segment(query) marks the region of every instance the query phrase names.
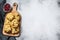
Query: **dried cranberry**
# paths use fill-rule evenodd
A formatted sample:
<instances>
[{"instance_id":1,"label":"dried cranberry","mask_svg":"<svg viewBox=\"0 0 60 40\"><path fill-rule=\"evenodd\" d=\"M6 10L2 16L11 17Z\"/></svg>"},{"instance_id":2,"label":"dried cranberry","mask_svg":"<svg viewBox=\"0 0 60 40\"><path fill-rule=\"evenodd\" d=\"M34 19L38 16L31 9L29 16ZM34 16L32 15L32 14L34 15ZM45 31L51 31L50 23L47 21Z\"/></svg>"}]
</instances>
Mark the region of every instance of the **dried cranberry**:
<instances>
[{"instance_id":1,"label":"dried cranberry","mask_svg":"<svg viewBox=\"0 0 60 40\"><path fill-rule=\"evenodd\" d=\"M11 7L9 3L6 3L3 8L4 12L9 12L11 9Z\"/></svg>"}]
</instances>

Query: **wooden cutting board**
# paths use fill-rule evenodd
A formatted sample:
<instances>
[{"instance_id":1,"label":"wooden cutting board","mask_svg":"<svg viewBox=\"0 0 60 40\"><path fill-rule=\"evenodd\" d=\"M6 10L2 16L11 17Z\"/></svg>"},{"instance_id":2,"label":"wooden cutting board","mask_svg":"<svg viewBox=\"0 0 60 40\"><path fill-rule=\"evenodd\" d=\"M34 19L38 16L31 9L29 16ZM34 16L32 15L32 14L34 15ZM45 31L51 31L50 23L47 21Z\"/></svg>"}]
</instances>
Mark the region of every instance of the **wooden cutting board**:
<instances>
[{"instance_id":1,"label":"wooden cutting board","mask_svg":"<svg viewBox=\"0 0 60 40\"><path fill-rule=\"evenodd\" d=\"M21 16L17 11L17 6L18 6L15 2L13 5L13 8L11 12L6 14L6 15L3 28L3 35L10 36L19 36L21 31Z\"/></svg>"}]
</instances>

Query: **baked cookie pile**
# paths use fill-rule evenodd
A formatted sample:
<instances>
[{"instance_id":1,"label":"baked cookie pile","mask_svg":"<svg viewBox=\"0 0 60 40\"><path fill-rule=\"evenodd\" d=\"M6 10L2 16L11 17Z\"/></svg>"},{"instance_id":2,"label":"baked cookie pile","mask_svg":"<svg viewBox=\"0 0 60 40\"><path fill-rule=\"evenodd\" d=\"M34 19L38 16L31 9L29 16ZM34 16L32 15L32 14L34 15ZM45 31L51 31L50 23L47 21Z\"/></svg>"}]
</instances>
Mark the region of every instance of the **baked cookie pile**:
<instances>
[{"instance_id":1,"label":"baked cookie pile","mask_svg":"<svg viewBox=\"0 0 60 40\"><path fill-rule=\"evenodd\" d=\"M14 14L12 13L8 13L6 16L4 24L4 32L8 34L18 34L19 32L20 21L20 17L19 14L15 13Z\"/></svg>"},{"instance_id":2,"label":"baked cookie pile","mask_svg":"<svg viewBox=\"0 0 60 40\"><path fill-rule=\"evenodd\" d=\"M16 8L15 11L13 8L12 12L6 14L6 15L4 23L3 33L4 35L13 36L18 36L20 31L21 21L21 17L17 11L16 12ZM15 5L14 4L14 6L15 6Z\"/></svg>"}]
</instances>

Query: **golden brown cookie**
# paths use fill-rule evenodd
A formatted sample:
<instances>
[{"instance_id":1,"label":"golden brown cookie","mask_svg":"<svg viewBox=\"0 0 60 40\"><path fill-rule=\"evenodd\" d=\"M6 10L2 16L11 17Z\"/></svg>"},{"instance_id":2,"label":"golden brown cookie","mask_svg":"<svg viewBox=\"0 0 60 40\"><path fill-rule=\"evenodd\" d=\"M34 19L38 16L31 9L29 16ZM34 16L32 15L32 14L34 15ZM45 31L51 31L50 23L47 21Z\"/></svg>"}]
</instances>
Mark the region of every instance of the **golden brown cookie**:
<instances>
[{"instance_id":1,"label":"golden brown cookie","mask_svg":"<svg viewBox=\"0 0 60 40\"><path fill-rule=\"evenodd\" d=\"M4 30L4 31L8 33L9 31L10 33L11 29L10 25L5 25Z\"/></svg>"}]
</instances>

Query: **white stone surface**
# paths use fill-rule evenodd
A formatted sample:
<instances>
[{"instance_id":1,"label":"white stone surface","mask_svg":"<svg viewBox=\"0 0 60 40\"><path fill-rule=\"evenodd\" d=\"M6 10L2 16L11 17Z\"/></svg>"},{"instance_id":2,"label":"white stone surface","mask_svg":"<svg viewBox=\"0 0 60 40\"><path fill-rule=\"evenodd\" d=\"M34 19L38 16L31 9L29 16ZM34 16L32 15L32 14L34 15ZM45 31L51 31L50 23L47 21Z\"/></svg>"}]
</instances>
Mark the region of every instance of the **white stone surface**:
<instances>
[{"instance_id":1,"label":"white stone surface","mask_svg":"<svg viewBox=\"0 0 60 40\"><path fill-rule=\"evenodd\" d=\"M17 2L19 7L18 8L19 13L21 11L22 19L22 27L21 25L22 31L21 29L22 32L20 37L17 37L17 40L58 40L57 32L58 33L60 33L59 30L60 32L60 18L59 20L60 14L60 10L57 3L57 0L42 0L44 1L40 0L28 0L30 1L26 0L25 1L23 0L8 0L6 1L12 5L14 2ZM20 10L20 9L21 9L21 10Z\"/></svg>"}]
</instances>

